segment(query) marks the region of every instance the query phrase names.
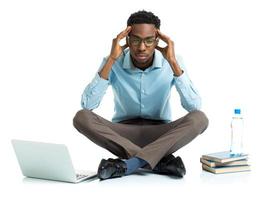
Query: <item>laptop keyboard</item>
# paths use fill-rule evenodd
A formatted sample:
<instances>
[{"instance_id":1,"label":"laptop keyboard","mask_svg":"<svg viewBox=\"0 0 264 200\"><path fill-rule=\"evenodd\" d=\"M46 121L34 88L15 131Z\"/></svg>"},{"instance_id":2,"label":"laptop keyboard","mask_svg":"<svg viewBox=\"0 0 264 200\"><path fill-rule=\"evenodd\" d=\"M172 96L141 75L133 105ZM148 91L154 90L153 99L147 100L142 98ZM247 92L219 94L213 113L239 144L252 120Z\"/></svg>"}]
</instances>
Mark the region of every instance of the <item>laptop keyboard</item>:
<instances>
[{"instance_id":1,"label":"laptop keyboard","mask_svg":"<svg viewBox=\"0 0 264 200\"><path fill-rule=\"evenodd\" d=\"M77 181L79 179L85 178L83 177L87 177L87 175L80 174L76 174Z\"/></svg>"}]
</instances>

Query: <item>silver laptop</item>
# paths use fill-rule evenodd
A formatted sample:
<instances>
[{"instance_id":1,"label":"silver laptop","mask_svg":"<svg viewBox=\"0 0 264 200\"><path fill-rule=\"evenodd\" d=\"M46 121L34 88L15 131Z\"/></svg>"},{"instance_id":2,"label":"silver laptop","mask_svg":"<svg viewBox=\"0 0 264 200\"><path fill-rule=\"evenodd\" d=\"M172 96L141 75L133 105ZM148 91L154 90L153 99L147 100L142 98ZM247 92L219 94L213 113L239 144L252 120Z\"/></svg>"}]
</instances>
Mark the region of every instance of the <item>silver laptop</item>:
<instances>
[{"instance_id":1,"label":"silver laptop","mask_svg":"<svg viewBox=\"0 0 264 200\"><path fill-rule=\"evenodd\" d=\"M92 178L96 178L96 172L88 171L82 171L82 173L76 173L73 166L68 150L66 146L62 144L55 144L38 142L18 140L11 140L14 149L22 172L24 176L34 178L46 179L67 182L76 183Z\"/></svg>"}]
</instances>

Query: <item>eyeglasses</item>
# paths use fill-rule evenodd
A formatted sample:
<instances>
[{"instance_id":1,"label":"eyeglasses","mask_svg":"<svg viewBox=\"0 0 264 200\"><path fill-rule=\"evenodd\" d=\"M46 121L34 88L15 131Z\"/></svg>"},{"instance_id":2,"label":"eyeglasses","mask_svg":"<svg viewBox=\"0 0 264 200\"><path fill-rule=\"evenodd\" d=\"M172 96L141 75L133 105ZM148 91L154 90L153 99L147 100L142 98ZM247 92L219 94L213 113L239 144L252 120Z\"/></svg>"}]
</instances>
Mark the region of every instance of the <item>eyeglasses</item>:
<instances>
[{"instance_id":1,"label":"eyeglasses","mask_svg":"<svg viewBox=\"0 0 264 200\"><path fill-rule=\"evenodd\" d=\"M127 36L130 44L134 46L139 46L142 42L143 41L146 47L150 47L159 39L156 37L157 38L153 37L142 39L138 37L132 36Z\"/></svg>"}]
</instances>

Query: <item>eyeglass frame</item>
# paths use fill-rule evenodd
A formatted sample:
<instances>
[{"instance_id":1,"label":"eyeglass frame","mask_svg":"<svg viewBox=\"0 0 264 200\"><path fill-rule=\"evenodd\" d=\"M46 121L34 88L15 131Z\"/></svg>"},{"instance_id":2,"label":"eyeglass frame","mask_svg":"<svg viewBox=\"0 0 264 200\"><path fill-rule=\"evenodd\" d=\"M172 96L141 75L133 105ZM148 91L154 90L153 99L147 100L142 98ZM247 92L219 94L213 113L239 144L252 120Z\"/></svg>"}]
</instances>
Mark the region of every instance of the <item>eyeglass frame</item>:
<instances>
[{"instance_id":1,"label":"eyeglass frame","mask_svg":"<svg viewBox=\"0 0 264 200\"><path fill-rule=\"evenodd\" d=\"M139 44L136 45L131 43L131 45L136 46L140 46L142 42L143 42L146 47L150 47L154 45L156 41L157 42L159 39L159 37L151 36L152 37L143 38L143 39L139 37L135 36L132 36L133 37L134 37L140 40ZM155 39L153 38L154 39L153 44L150 45L146 44L146 40L151 38L154 37L155 37ZM128 36L127 35L127 39L130 44L130 40L131 36Z\"/></svg>"}]
</instances>

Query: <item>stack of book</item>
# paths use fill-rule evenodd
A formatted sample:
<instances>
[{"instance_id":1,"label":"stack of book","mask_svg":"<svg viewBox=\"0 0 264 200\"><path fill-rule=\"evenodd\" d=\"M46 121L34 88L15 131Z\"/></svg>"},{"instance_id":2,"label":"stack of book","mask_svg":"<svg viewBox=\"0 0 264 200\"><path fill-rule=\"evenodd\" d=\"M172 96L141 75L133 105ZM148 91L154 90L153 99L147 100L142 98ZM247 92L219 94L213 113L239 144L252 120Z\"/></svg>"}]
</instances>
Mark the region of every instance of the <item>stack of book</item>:
<instances>
[{"instance_id":1,"label":"stack of book","mask_svg":"<svg viewBox=\"0 0 264 200\"><path fill-rule=\"evenodd\" d=\"M250 166L248 163L248 155L246 154L237 155L233 155L228 151L223 151L225 152L220 152L209 154L203 155L200 159L201 164L202 162L202 166L203 170L217 174L225 173L238 172L246 171L250 171Z\"/></svg>"}]
</instances>

